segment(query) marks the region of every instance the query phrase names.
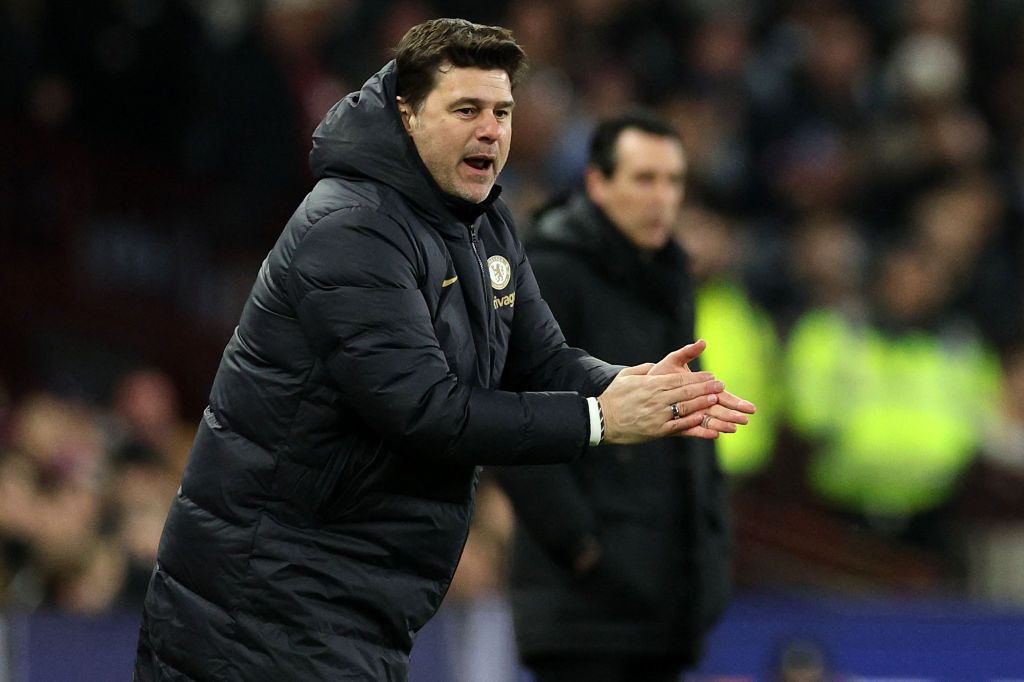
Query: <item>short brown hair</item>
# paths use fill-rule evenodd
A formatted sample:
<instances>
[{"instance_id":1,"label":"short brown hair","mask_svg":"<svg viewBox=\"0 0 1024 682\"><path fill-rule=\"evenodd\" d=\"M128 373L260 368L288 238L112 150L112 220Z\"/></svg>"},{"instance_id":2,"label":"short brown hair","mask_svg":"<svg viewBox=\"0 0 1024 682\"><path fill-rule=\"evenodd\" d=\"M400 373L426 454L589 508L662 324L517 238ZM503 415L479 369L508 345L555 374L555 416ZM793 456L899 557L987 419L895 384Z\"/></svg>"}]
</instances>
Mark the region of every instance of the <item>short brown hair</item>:
<instances>
[{"instance_id":1,"label":"short brown hair","mask_svg":"<svg viewBox=\"0 0 1024 682\"><path fill-rule=\"evenodd\" d=\"M396 48L397 86L398 94L417 111L434 86L439 67L447 63L457 67L472 67L484 69L502 69L507 73L513 89L526 72L526 55L509 30L502 27L479 25L463 19L441 18L427 21L412 27L403 37Z\"/></svg>"}]
</instances>

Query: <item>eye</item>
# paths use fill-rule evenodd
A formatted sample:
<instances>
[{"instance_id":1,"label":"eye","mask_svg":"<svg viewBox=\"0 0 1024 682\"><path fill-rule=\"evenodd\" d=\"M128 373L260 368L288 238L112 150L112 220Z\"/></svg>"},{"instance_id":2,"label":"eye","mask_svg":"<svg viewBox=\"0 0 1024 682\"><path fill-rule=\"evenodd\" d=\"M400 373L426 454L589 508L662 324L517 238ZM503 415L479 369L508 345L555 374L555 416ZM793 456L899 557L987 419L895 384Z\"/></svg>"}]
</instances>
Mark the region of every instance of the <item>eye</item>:
<instances>
[{"instance_id":1,"label":"eye","mask_svg":"<svg viewBox=\"0 0 1024 682\"><path fill-rule=\"evenodd\" d=\"M471 116L475 113L475 109L472 107L462 107L455 110L455 112L461 115L466 116Z\"/></svg>"},{"instance_id":2,"label":"eye","mask_svg":"<svg viewBox=\"0 0 1024 682\"><path fill-rule=\"evenodd\" d=\"M506 119L510 117L512 111L502 109L495 112L495 116L499 119Z\"/></svg>"}]
</instances>

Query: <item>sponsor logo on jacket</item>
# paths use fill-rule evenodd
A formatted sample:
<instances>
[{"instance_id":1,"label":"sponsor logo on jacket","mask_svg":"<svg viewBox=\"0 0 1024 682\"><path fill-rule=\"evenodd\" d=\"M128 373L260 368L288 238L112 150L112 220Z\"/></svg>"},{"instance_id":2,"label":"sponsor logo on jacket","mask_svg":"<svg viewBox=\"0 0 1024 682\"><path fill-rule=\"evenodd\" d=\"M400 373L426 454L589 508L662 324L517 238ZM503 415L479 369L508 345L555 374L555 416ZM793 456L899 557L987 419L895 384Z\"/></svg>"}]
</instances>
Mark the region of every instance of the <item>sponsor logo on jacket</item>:
<instances>
[{"instance_id":1,"label":"sponsor logo on jacket","mask_svg":"<svg viewBox=\"0 0 1024 682\"><path fill-rule=\"evenodd\" d=\"M516 294L514 292L500 297L497 296L493 297L493 306L495 310L505 307L512 307L514 306Z\"/></svg>"}]
</instances>

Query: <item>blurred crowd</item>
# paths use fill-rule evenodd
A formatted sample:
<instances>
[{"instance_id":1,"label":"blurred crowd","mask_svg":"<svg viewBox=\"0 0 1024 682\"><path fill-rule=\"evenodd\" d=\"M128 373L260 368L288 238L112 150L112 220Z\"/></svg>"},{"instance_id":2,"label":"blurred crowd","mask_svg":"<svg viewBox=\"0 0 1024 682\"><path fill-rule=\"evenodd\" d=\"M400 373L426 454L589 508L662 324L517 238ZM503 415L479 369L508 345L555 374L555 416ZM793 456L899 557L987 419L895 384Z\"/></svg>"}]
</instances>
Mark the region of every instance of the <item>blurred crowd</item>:
<instances>
[{"instance_id":1,"label":"blurred crowd","mask_svg":"<svg viewBox=\"0 0 1024 682\"><path fill-rule=\"evenodd\" d=\"M1024 246L1024 5L1013 0L493 0L487 4L460 0L82 0L5 0L0 6L0 319L6 349L0 365L0 604L94 612L140 600L163 519L222 348L262 259L311 181L305 161L312 129L332 103L376 71L407 28L432 16L457 16L511 27L531 58L531 77L517 89L513 151L499 184L526 234L533 210L581 182L588 136L598 118L639 105L653 108L679 127L688 155L687 206L678 230L699 280L698 331L709 343L706 365L761 408L752 427L720 444L723 463L735 482L740 585L950 591L1024 601L1018 558L1024 550ZM455 599L500 593L513 516L485 472L476 524L453 590Z\"/></svg>"},{"instance_id":2,"label":"blurred crowd","mask_svg":"<svg viewBox=\"0 0 1024 682\"><path fill-rule=\"evenodd\" d=\"M108 409L44 392L31 393L12 405L2 404L3 432L0 477L0 606L29 610L44 608L91 614L117 609L138 609L145 594L162 526L191 442L192 429L178 417L175 391L166 375L154 370L137 370L125 376L117 385L114 404Z\"/></svg>"}]
</instances>

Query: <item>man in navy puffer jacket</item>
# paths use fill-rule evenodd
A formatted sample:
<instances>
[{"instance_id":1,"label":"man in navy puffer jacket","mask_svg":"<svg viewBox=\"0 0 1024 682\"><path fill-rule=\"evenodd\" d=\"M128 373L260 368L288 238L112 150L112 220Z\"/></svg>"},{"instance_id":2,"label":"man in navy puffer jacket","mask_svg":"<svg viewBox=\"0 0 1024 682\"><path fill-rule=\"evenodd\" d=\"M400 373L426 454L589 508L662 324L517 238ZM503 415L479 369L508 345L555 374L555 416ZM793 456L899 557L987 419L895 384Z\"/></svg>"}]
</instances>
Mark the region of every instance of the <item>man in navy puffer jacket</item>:
<instances>
[{"instance_id":1,"label":"man in navy puffer jacket","mask_svg":"<svg viewBox=\"0 0 1024 682\"><path fill-rule=\"evenodd\" d=\"M512 87L523 71L524 54L506 30L442 18L413 27L398 46L397 59L333 107L315 133L311 164L318 182L293 215L263 265L221 362L179 491L168 516L144 608L135 673L136 680L405 681L414 635L437 609L453 576L469 526L479 465L571 461L602 442L632 442L668 436L714 437L753 409L708 375L685 367L704 347L694 343L664 358L657 366L615 367L567 346L540 293L495 182L507 157L511 131ZM707 423L712 406L720 418Z\"/></svg>"}]
</instances>

